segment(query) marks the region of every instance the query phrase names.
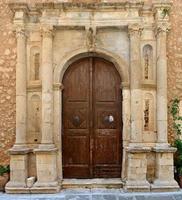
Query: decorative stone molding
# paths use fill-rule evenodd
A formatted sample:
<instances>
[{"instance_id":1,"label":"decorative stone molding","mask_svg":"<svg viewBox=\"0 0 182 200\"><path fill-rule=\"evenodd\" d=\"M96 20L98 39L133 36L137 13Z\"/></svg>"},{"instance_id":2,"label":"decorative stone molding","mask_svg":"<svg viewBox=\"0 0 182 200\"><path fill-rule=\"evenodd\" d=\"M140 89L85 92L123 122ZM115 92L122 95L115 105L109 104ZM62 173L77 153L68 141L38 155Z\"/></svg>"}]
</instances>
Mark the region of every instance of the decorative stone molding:
<instances>
[{"instance_id":1,"label":"decorative stone molding","mask_svg":"<svg viewBox=\"0 0 182 200\"><path fill-rule=\"evenodd\" d=\"M32 92L41 91L42 88L41 81L37 81L33 83L31 83L27 86L27 90L28 92Z\"/></svg>"}]
</instances>

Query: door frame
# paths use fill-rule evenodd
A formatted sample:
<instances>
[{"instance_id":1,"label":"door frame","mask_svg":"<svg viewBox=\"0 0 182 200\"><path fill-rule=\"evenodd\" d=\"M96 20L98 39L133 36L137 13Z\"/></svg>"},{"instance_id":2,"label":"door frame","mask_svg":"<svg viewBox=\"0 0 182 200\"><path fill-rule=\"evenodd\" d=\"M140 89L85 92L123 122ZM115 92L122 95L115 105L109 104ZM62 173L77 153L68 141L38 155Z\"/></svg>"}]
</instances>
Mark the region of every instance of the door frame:
<instances>
[{"instance_id":1,"label":"door frame","mask_svg":"<svg viewBox=\"0 0 182 200\"><path fill-rule=\"evenodd\" d=\"M54 73L54 83L53 87L54 99L54 117L53 121L54 121L53 125L54 133L54 141L58 149L57 160L58 179L61 181L63 180L62 161L62 134L60 134L62 131L62 91L64 88L62 81L65 72L70 65L78 60L82 58L89 57L97 57L102 58L112 63L116 68L122 80L121 84L122 96L122 118L123 124L122 122L123 127L122 132L122 154L123 152L122 159L122 164L121 179L124 180L126 176L126 169L127 163L126 148L128 144L130 137L130 100L129 77L129 67L124 60L120 57L116 55L106 51L100 50L93 52L88 52L84 49L72 52L66 57L61 59L60 64L55 68Z\"/></svg>"}]
</instances>

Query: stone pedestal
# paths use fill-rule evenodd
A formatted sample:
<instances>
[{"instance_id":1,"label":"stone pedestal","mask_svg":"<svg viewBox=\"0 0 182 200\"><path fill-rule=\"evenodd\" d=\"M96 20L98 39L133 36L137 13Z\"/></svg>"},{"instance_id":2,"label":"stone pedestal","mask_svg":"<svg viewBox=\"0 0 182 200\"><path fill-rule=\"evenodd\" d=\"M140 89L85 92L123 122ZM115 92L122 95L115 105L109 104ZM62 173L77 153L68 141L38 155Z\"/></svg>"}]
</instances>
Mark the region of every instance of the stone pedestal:
<instances>
[{"instance_id":1,"label":"stone pedestal","mask_svg":"<svg viewBox=\"0 0 182 200\"><path fill-rule=\"evenodd\" d=\"M26 183L26 181L28 177L28 153L31 151L27 149L15 150L11 149L10 152L11 156L10 157L10 180L6 185L5 189L7 193L28 193L28 189Z\"/></svg>"},{"instance_id":2,"label":"stone pedestal","mask_svg":"<svg viewBox=\"0 0 182 200\"><path fill-rule=\"evenodd\" d=\"M57 179L57 156L57 150L56 148L54 149L46 150L42 150L38 149L34 151L36 155L37 176L37 181L31 189L32 192L35 193L55 193L59 191L59 187Z\"/></svg>"},{"instance_id":3,"label":"stone pedestal","mask_svg":"<svg viewBox=\"0 0 182 200\"><path fill-rule=\"evenodd\" d=\"M156 154L156 164L155 169L156 167L155 179L154 183L151 186L151 190L154 191L163 191L167 192L171 191L175 191L179 189L179 185L177 183L174 179L174 168L173 159L173 155L176 150L176 148L169 147L164 148L156 147L152 149Z\"/></svg>"},{"instance_id":4,"label":"stone pedestal","mask_svg":"<svg viewBox=\"0 0 182 200\"><path fill-rule=\"evenodd\" d=\"M147 148L142 148L136 147L138 148L133 148L129 147L128 149L127 147L128 159L128 164L127 175L127 179L126 183L125 188L127 191L131 191L145 192L150 191L150 185L146 179L147 169L147 160L146 156L148 152L150 152L151 149L146 147Z\"/></svg>"}]
</instances>

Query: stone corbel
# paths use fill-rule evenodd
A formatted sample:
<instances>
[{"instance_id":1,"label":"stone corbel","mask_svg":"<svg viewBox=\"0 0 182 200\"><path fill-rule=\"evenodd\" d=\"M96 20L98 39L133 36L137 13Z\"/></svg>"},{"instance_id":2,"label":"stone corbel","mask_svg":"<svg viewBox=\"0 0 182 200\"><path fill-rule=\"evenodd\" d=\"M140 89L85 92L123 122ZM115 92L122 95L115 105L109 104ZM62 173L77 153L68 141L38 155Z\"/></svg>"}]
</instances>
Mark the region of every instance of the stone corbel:
<instances>
[{"instance_id":1,"label":"stone corbel","mask_svg":"<svg viewBox=\"0 0 182 200\"><path fill-rule=\"evenodd\" d=\"M88 51L93 51L95 47L96 43L96 27L92 27L88 26L90 27L86 27L86 44Z\"/></svg>"},{"instance_id":2,"label":"stone corbel","mask_svg":"<svg viewBox=\"0 0 182 200\"><path fill-rule=\"evenodd\" d=\"M129 82L122 82L120 86L121 91L123 89L129 89L130 87L130 86Z\"/></svg>"},{"instance_id":3,"label":"stone corbel","mask_svg":"<svg viewBox=\"0 0 182 200\"><path fill-rule=\"evenodd\" d=\"M61 83L54 83L53 88L54 91L61 90L61 92L64 88L64 85Z\"/></svg>"}]
</instances>

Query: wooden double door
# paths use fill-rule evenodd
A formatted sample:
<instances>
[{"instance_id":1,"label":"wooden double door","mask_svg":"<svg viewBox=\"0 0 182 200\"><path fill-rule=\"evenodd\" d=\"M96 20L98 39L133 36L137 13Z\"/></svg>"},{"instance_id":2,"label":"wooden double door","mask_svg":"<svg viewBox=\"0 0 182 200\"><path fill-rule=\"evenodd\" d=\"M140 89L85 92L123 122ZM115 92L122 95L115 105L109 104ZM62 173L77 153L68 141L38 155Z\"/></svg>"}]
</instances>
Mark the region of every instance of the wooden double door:
<instances>
[{"instance_id":1,"label":"wooden double door","mask_svg":"<svg viewBox=\"0 0 182 200\"><path fill-rule=\"evenodd\" d=\"M63 123L62 138L63 160L63 178L116 178L121 177L122 144L122 106L121 90L120 87L121 81L118 73L113 64L103 59L95 57L87 57L79 60L71 65L65 73L63 80L64 87L63 96Z\"/></svg>"}]
</instances>

